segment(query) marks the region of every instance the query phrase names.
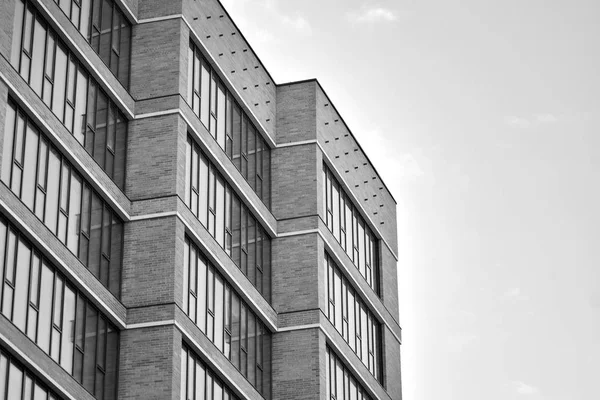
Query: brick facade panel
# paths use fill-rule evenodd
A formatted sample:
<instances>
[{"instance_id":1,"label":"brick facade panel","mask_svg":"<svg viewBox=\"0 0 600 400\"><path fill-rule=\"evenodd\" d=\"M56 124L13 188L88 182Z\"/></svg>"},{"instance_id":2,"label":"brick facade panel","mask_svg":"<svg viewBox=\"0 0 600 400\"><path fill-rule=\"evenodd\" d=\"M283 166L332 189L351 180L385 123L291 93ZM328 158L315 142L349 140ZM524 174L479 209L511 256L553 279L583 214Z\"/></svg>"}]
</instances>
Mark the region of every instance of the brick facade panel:
<instances>
[{"instance_id":1,"label":"brick facade panel","mask_svg":"<svg viewBox=\"0 0 600 400\"><path fill-rule=\"evenodd\" d=\"M313 81L290 84L279 86L277 90L277 141L278 145L294 142L316 139L316 87Z\"/></svg>"},{"instance_id":2,"label":"brick facade panel","mask_svg":"<svg viewBox=\"0 0 600 400\"><path fill-rule=\"evenodd\" d=\"M321 256L317 239L317 234L307 234L296 236L275 239L272 243L272 257L273 261L272 282L272 305L278 313L310 309L315 309L319 307L319 277L318 260Z\"/></svg>"},{"instance_id":3,"label":"brick facade panel","mask_svg":"<svg viewBox=\"0 0 600 400\"><path fill-rule=\"evenodd\" d=\"M176 217L161 218L131 222L125 225L125 242L123 254L122 293L122 303L128 307L136 307L175 302L175 277L174 273L177 251L183 251L177 244L177 237L183 235L182 228L178 226Z\"/></svg>"},{"instance_id":4,"label":"brick facade panel","mask_svg":"<svg viewBox=\"0 0 600 400\"><path fill-rule=\"evenodd\" d=\"M181 337L178 331L173 325L127 330L121 333L120 351L119 400L136 399L179 399L180 359L176 355L181 353Z\"/></svg>"},{"instance_id":5,"label":"brick facade panel","mask_svg":"<svg viewBox=\"0 0 600 400\"><path fill-rule=\"evenodd\" d=\"M318 329L306 329L297 331L284 332L273 335L272 353L273 357L272 373L273 385L273 399L300 400L311 400L323 398L325 394L323 384L324 371L322 369L325 364L321 362L321 358L325 358L325 341L320 339L320 333Z\"/></svg>"},{"instance_id":6,"label":"brick facade panel","mask_svg":"<svg viewBox=\"0 0 600 400\"><path fill-rule=\"evenodd\" d=\"M132 32L131 76L130 93L138 100L176 94L180 93L180 76L181 70L180 59L181 47L180 49L181 30L183 22L179 19L170 19L135 25Z\"/></svg>"},{"instance_id":7,"label":"brick facade panel","mask_svg":"<svg viewBox=\"0 0 600 400\"><path fill-rule=\"evenodd\" d=\"M272 214L279 219L285 219L317 215L317 160L315 143L306 145L280 148L275 149L272 153Z\"/></svg>"}]
</instances>

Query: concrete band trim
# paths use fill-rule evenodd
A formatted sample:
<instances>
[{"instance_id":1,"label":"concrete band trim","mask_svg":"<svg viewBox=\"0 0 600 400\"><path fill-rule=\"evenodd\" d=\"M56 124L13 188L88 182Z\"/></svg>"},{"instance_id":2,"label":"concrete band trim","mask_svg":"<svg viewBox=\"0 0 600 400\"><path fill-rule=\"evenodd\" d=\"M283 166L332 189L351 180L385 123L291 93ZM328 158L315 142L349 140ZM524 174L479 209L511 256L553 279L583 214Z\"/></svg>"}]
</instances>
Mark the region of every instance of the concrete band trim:
<instances>
[{"instance_id":1,"label":"concrete band trim","mask_svg":"<svg viewBox=\"0 0 600 400\"><path fill-rule=\"evenodd\" d=\"M389 326L389 320L396 322L390 317L384 316L370 299L359 283L349 272L344 262L331 250L336 244L329 241L322 233L319 229L307 230L283 233L276 237L280 238L312 234L318 234L322 239L328 248L330 256L335 260L336 264L345 270L346 276L352 283L354 288L361 294L361 298L367 303L371 311L375 313L379 319ZM134 217L133 221L137 221L174 216L180 219L187 229L198 243L203 243L203 241L186 221L179 212L166 212L166 213L142 215ZM245 291L239 281L232 276L223 265L218 262L218 257L211 251L207 247L203 246L203 251L207 252L231 282L241 291ZM275 321L273 321L263 312L261 307L251 299L247 299L254 307L254 308L273 331L279 331ZM390 331L399 343L401 343L401 339L391 328ZM381 301L383 307L388 310Z\"/></svg>"},{"instance_id":2,"label":"concrete band trim","mask_svg":"<svg viewBox=\"0 0 600 400\"><path fill-rule=\"evenodd\" d=\"M275 147L278 148L283 148L311 144L316 144L318 143L317 139L311 139L307 140L293 142L290 142L279 144Z\"/></svg>"},{"instance_id":3,"label":"concrete band trim","mask_svg":"<svg viewBox=\"0 0 600 400\"><path fill-rule=\"evenodd\" d=\"M53 389L56 389L62 397L65 397L71 400L79 400L74 397L62 386L41 369L39 365L36 363L29 357L16 345L0 332L0 338L3 342L7 343L10 348L10 351L16 353L31 369L35 370L36 374L42 377L52 385Z\"/></svg>"}]
</instances>

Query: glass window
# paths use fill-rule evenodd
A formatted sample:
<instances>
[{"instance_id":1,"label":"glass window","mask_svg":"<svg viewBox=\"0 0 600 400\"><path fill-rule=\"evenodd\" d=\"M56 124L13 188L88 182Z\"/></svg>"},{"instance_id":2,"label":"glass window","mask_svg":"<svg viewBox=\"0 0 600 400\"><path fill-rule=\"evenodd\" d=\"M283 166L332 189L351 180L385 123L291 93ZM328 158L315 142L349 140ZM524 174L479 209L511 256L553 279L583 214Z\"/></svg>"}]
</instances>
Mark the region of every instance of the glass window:
<instances>
[{"instance_id":1,"label":"glass window","mask_svg":"<svg viewBox=\"0 0 600 400\"><path fill-rule=\"evenodd\" d=\"M217 101L217 122L218 120L217 129L217 141L223 150L225 150L225 127L226 121L225 117L226 111L226 98L224 84L220 83L218 88Z\"/></svg>"},{"instance_id":2,"label":"glass window","mask_svg":"<svg viewBox=\"0 0 600 400\"><path fill-rule=\"evenodd\" d=\"M186 151L186 198L191 197L185 202L188 206L218 243L234 261L253 284L267 299L270 292L270 248L266 249L270 244L270 240L263 229L249 211L233 193L231 186L226 182L206 156L189 136ZM195 196L200 196L198 203L196 205Z\"/></svg>"},{"instance_id":3,"label":"glass window","mask_svg":"<svg viewBox=\"0 0 600 400\"><path fill-rule=\"evenodd\" d=\"M54 146L50 145L48 139L21 113L10 98L7 110L7 124L13 125L6 128L6 143L14 143L14 146L4 148L3 170L2 179L6 184L10 180L12 190L45 224L90 270L115 295L120 295L120 279L122 236L122 223L107 205L81 178ZM23 180L20 174L9 173L11 168L23 174Z\"/></svg>"},{"instance_id":4,"label":"glass window","mask_svg":"<svg viewBox=\"0 0 600 400\"><path fill-rule=\"evenodd\" d=\"M379 288L377 274L377 239L363 219L352 206L347 196L325 163L323 167L325 210L324 221L342 247L370 286L379 294Z\"/></svg>"},{"instance_id":5,"label":"glass window","mask_svg":"<svg viewBox=\"0 0 600 400\"><path fill-rule=\"evenodd\" d=\"M181 399L191 400L210 399L224 399L239 400L232 392L227 385L217 378L207 366L183 343L182 350L181 371Z\"/></svg>"},{"instance_id":6,"label":"glass window","mask_svg":"<svg viewBox=\"0 0 600 400\"><path fill-rule=\"evenodd\" d=\"M270 208L270 150L258 130L254 127L245 113L236 102L232 94L218 76L216 72L202 56L200 50L190 41L188 52L188 76L187 99L189 105L219 145L241 173L266 206Z\"/></svg>"},{"instance_id":7,"label":"glass window","mask_svg":"<svg viewBox=\"0 0 600 400\"><path fill-rule=\"evenodd\" d=\"M67 61L68 56L66 50L61 43L56 48L55 63L56 61L55 70L55 76L53 97L52 106L52 110L62 123L64 120L64 113L66 85Z\"/></svg>"},{"instance_id":8,"label":"glass window","mask_svg":"<svg viewBox=\"0 0 600 400\"><path fill-rule=\"evenodd\" d=\"M30 78L30 84L33 90L40 96L42 95L42 86L44 75L43 66L44 68L44 53L46 45L46 39L47 33L45 25L39 18L35 18L34 37L32 57L32 66Z\"/></svg>"},{"instance_id":9,"label":"glass window","mask_svg":"<svg viewBox=\"0 0 600 400\"><path fill-rule=\"evenodd\" d=\"M96 82L90 78L88 92L88 75L77 59L60 40L29 1L26 8L21 1L16 1L15 28L24 26L24 34L15 35L13 49L17 49L11 57L13 66L20 71L22 77L43 100L56 116L75 137L82 144L120 188L124 187L124 173L126 122L114 103L98 88ZM108 0L96 0L94 4L96 25L92 36L97 38L100 34L109 39L106 46L108 57L117 60L114 72L118 71L121 80L121 70L118 59L129 59L128 46L126 54L114 44L111 48L110 38L117 40L123 37L123 29L117 29L112 25L110 16L113 12L113 4ZM79 18L79 7L89 10L90 0L81 3L77 0L69 0L71 18ZM116 144L113 139L115 135L113 119L106 120L107 109L114 109L117 116ZM100 10L106 18L106 29L100 29ZM98 104L101 110L96 110L96 92L106 104ZM113 14L118 16L116 26L124 20L116 7ZM97 127L95 117L96 111L103 113ZM128 79L128 66L123 72L123 79ZM20 178L20 171L16 171L15 185ZM89 125L89 130L84 134L86 121ZM91 103L86 106L86 99ZM98 138L93 137L98 134Z\"/></svg>"},{"instance_id":10,"label":"glass window","mask_svg":"<svg viewBox=\"0 0 600 400\"><path fill-rule=\"evenodd\" d=\"M201 82L201 97L200 118L203 124L208 127L209 125L209 104L210 82L210 70L208 65L205 60L202 61Z\"/></svg>"},{"instance_id":11,"label":"glass window","mask_svg":"<svg viewBox=\"0 0 600 400\"><path fill-rule=\"evenodd\" d=\"M339 268L335 265L330 257L326 253L325 262L327 269L327 288L330 305L327 316L343 338L376 378L381 381L380 371L375 367L381 360L380 350L375 343L380 334L381 328L375 317L356 293Z\"/></svg>"},{"instance_id":12,"label":"glass window","mask_svg":"<svg viewBox=\"0 0 600 400\"><path fill-rule=\"evenodd\" d=\"M263 392L264 388L263 376L262 372L266 363L270 365L270 352L266 352L264 341L269 340L270 336L262 323L246 304L228 284L220 273L204 256L192 241L186 237L185 244L184 265L190 269L189 279L183 279L187 286L184 290L184 304L189 293L197 292L200 296L197 323L194 317L192 307L184 310L187 314L216 346L242 373L259 391ZM198 286L194 288L192 283L195 269L197 269L198 281Z\"/></svg>"},{"instance_id":13,"label":"glass window","mask_svg":"<svg viewBox=\"0 0 600 400\"><path fill-rule=\"evenodd\" d=\"M118 358L118 331L94 308L87 301L52 265L47 262L33 246L0 215L0 240L4 245L3 239L7 238L6 257L0 257L0 271L6 271L5 281L11 284L10 297L4 287L2 313L7 318L59 364L79 382L83 382L86 389L102 387L101 392L106 393L105 399L114 398L114 391ZM110 374L111 381L101 380L91 372L82 378L82 365L85 361L85 371L94 371L97 362L105 374ZM34 393L33 387L34 381L28 383L31 390L30 394ZM97 318L102 319L97 331ZM3 244L0 248L0 253L5 253ZM99 333L99 341L94 340Z\"/></svg>"}]
</instances>

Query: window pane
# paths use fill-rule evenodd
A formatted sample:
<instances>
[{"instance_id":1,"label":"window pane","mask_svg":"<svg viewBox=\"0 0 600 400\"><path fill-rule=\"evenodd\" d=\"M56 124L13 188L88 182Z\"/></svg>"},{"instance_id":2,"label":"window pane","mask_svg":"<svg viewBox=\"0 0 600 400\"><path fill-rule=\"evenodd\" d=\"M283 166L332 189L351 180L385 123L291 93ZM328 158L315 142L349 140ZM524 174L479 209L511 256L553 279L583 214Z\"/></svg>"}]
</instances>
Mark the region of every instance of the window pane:
<instances>
[{"instance_id":1,"label":"window pane","mask_svg":"<svg viewBox=\"0 0 600 400\"><path fill-rule=\"evenodd\" d=\"M94 385L96 365L96 361L95 357L96 351L97 321L97 311L92 306L88 304L86 314L86 325L85 329L86 331L85 338L84 353L85 355L84 360L83 383L84 387L90 392L94 392Z\"/></svg>"},{"instance_id":2,"label":"window pane","mask_svg":"<svg viewBox=\"0 0 600 400\"><path fill-rule=\"evenodd\" d=\"M21 331L25 332L27 311L28 307L28 294L29 282L30 264L31 250L28 245L24 243L22 239L20 239L18 245L15 285L13 312L13 322Z\"/></svg>"},{"instance_id":3,"label":"window pane","mask_svg":"<svg viewBox=\"0 0 600 400\"><path fill-rule=\"evenodd\" d=\"M215 275L215 310L214 308L215 315L215 332L214 343L219 350L223 351L223 341L224 307L224 293L223 280L219 275Z\"/></svg>"},{"instance_id":4,"label":"window pane","mask_svg":"<svg viewBox=\"0 0 600 400\"><path fill-rule=\"evenodd\" d=\"M73 134L80 144L84 144L86 116L87 88L88 83L87 74L80 66L77 73L77 86L75 106L75 114L73 130Z\"/></svg>"},{"instance_id":5,"label":"window pane","mask_svg":"<svg viewBox=\"0 0 600 400\"><path fill-rule=\"evenodd\" d=\"M7 399L20 399L21 397L22 386L23 376L23 371L13 363L10 363L8 383Z\"/></svg>"},{"instance_id":6,"label":"window pane","mask_svg":"<svg viewBox=\"0 0 600 400\"><path fill-rule=\"evenodd\" d=\"M60 164L61 166L60 156L54 148L50 148L48 174L48 179L47 190L45 224L50 230L52 232L56 234L58 209L59 182L60 176Z\"/></svg>"},{"instance_id":7,"label":"window pane","mask_svg":"<svg viewBox=\"0 0 600 400\"><path fill-rule=\"evenodd\" d=\"M36 170L38 155L39 132L31 124L27 124L27 130L25 148L25 154L22 193L21 199L32 211L34 207L34 194L36 186Z\"/></svg>"},{"instance_id":8,"label":"window pane","mask_svg":"<svg viewBox=\"0 0 600 400\"><path fill-rule=\"evenodd\" d=\"M68 248L75 254L77 254L78 244L80 229L79 222L80 224L81 206L81 199L82 181L78 174L74 172L71 177L69 215L68 244Z\"/></svg>"},{"instance_id":9,"label":"window pane","mask_svg":"<svg viewBox=\"0 0 600 400\"><path fill-rule=\"evenodd\" d=\"M12 104L9 102L7 109L5 120L5 124L2 159L2 168L1 179L6 183L10 183L10 177L11 167L13 164L13 143L16 115L16 111Z\"/></svg>"},{"instance_id":10,"label":"window pane","mask_svg":"<svg viewBox=\"0 0 600 400\"><path fill-rule=\"evenodd\" d=\"M12 31L13 33L11 57L11 64L18 70L20 58L22 45L21 41L22 35L23 22L24 10L24 6L23 2L19 0L15 2L15 9L13 29Z\"/></svg>"},{"instance_id":11,"label":"window pane","mask_svg":"<svg viewBox=\"0 0 600 400\"><path fill-rule=\"evenodd\" d=\"M225 183L222 177L217 175L216 188L216 202L215 206L216 220L216 226L215 237L218 243L224 248L224 241L225 219Z\"/></svg>"},{"instance_id":12,"label":"window pane","mask_svg":"<svg viewBox=\"0 0 600 400\"><path fill-rule=\"evenodd\" d=\"M202 64L201 79L201 105L200 118L203 123L207 128L209 125L209 101L210 79L210 73L207 65L204 61Z\"/></svg>"},{"instance_id":13,"label":"window pane","mask_svg":"<svg viewBox=\"0 0 600 400\"><path fill-rule=\"evenodd\" d=\"M46 36L47 32L45 27L40 20L36 18L35 25L32 59L32 64L30 84L33 90L40 96L42 95L42 85L44 74L44 62L43 64L46 41Z\"/></svg>"},{"instance_id":14,"label":"window pane","mask_svg":"<svg viewBox=\"0 0 600 400\"><path fill-rule=\"evenodd\" d=\"M50 344L51 320L51 310L53 299L54 273L43 261L42 268L42 276L41 278L39 320L38 324L39 328L37 344L47 353L49 352Z\"/></svg>"},{"instance_id":15,"label":"window pane","mask_svg":"<svg viewBox=\"0 0 600 400\"><path fill-rule=\"evenodd\" d=\"M54 92L53 96L52 109L55 115L63 122L63 117L66 86L67 60L67 56L66 51L60 43L56 49L56 60L55 71Z\"/></svg>"},{"instance_id":16,"label":"window pane","mask_svg":"<svg viewBox=\"0 0 600 400\"><path fill-rule=\"evenodd\" d=\"M197 267L198 269L197 274L199 292L198 305L199 310L198 315L198 325L203 332L206 332L206 320L207 306L206 302L207 284L207 266L204 258L197 255L196 250L193 251L194 257L197 261Z\"/></svg>"},{"instance_id":17,"label":"window pane","mask_svg":"<svg viewBox=\"0 0 600 400\"><path fill-rule=\"evenodd\" d=\"M75 293L69 286L65 287L64 300L64 305L63 322L62 326L63 330L61 351L62 349L61 360L61 366L72 375L73 359L73 350L74 342L73 344L75 329L75 300L76 298Z\"/></svg>"},{"instance_id":18,"label":"window pane","mask_svg":"<svg viewBox=\"0 0 600 400\"><path fill-rule=\"evenodd\" d=\"M218 123L217 128L217 141L223 150L225 150L225 117L226 105L225 89L223 85L224 84L220 84L218 89L217 102L217 119Z\"/></svg>"}]
</instances>

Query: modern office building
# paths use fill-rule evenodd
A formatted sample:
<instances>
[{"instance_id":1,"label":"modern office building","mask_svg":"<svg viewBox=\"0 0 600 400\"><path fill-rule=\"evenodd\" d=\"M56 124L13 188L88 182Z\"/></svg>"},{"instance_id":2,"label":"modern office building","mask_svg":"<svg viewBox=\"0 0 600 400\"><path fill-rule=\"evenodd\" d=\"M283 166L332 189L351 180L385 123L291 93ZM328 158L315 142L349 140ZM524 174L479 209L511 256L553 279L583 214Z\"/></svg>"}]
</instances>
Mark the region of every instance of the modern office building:
<instances>
[{"instance_id":1,"label":"modern office building","mask_svg":"<svg viewBox=\"0 0 600 400\"><path fill-rule=\"evenodd\" d=\"M0 400L95 399L401 399L400 358L401 331L398 320L396 207L394 199L317 80L276 84L218 0L3 0L0 9Z\"/></svg>"}]
</instances>

